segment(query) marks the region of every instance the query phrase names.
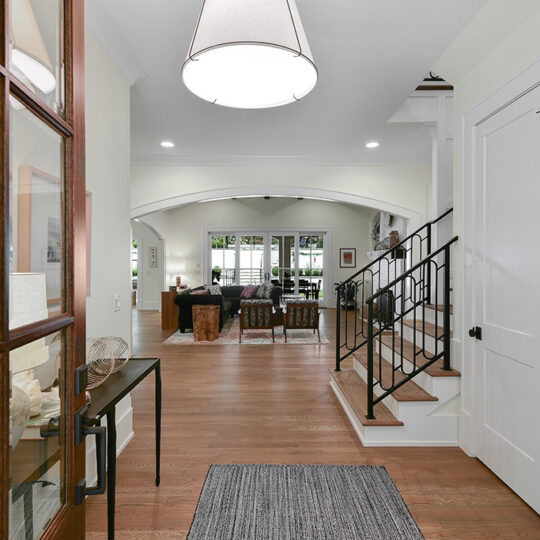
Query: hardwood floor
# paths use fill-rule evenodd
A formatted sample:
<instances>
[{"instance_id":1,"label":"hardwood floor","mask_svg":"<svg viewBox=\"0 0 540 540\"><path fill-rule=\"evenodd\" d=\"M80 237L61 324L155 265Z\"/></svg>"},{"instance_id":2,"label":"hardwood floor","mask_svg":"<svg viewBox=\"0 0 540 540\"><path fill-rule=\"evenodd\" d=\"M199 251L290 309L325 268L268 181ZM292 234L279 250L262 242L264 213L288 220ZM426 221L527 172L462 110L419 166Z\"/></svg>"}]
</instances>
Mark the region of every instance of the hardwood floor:
<instances>
[{"instance_id":1,"label":"hardwood floor","mask_svg":"<svg viewBox=\"0 0 540 540\"><path fill-rule=\"evenodd\" d=\"M330 389L328 368L333 365L335 348L331 345L275 345L165 346L161 344L171 331L162 331L158 312L134 312L134 347L136 356L157 356L162 358L163 396L163 438L161 487L154 487L154 389L152 377L132 393L135 437L118 459L116 529L118 539L185 538L210 464L217 463L334 464L376 464L385 466L401 493L412 514L427 539L540 539L540 517L477 460L467 457L459 448L363 448ZM106 497L89 497L87 504L87 538L106 538ZM325 310L321 321L322 333L332 340L334 329L334 311Z\"/></svg>"}]
</instances>

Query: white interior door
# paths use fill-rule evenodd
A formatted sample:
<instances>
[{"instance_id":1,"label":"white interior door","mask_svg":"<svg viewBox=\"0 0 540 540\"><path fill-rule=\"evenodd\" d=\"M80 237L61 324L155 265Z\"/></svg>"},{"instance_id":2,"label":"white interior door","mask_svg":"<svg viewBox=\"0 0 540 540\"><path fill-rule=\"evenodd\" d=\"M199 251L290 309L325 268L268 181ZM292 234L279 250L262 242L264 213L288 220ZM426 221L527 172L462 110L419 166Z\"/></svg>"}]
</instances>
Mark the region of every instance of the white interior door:
<instances>
[{"instance_id":1,"label":"white interior door","mask_svg":"<svg viewBox=\"0 0 540 540\"><path fill-rule=\"evenodd\" d=\"M482 328L482 339L474 341L475 371L477 456L535 510L540 512L540 284L540 244L538 237L540 196L540 88L535 88L475 127L473 176L475 252L473 258L474 291L474 324Z\"/></svg>"}]
</instances>

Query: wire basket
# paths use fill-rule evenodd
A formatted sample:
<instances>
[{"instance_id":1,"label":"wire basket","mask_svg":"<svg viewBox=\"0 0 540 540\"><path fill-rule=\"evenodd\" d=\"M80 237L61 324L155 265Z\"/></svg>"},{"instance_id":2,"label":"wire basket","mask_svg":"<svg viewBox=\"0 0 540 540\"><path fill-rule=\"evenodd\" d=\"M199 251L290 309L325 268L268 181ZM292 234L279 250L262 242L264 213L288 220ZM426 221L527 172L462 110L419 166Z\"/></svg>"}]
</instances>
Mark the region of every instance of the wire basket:
<instances>
[{"instance_id":1,"label":"wire basket","mask_svg":"<svg viewBox=\"0 0 540 540\"><path fill-rule=\"evenodd\" d=\"M116 337L102 337L94 339L92 338L87 339L86 356L86 364L88 365L87 388L94 389L104 382L111 374L120 371L126 364L131 356L129 345L122 338Z\"/></svg>"}]
</instances>

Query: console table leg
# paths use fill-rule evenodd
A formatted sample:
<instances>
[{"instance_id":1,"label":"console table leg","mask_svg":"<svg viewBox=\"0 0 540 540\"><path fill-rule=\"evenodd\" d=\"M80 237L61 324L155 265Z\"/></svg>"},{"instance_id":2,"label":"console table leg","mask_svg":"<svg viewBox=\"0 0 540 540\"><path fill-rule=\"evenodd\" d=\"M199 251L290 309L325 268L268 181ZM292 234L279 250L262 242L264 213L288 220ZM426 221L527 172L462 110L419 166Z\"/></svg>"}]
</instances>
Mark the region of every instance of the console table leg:
<instances>
[{"instance_id":1,"label":"console table leg","mask_svg":"<svg viewBox=\"0 0 540 540\"><path fill-rule=\"evenodd\" d=\"M115 407L112 407L107 413L107 461L107 504L108 526L108 540L114 540L115 532L115 495L116 473L116 432Z\"/></svg>"},{"instance_id":2,"label":"console table leg","mask_svg":"<svg viewBox=\"0 0 540 540\"><path fill-rule=\"evenodd\" d=\"M162 392L161 370L159 364L155 371L155 413L156 435L156 477L155 482L158 487L160 484L160 464L161 442L161 424Z\"/></svg>"}]
</instances>

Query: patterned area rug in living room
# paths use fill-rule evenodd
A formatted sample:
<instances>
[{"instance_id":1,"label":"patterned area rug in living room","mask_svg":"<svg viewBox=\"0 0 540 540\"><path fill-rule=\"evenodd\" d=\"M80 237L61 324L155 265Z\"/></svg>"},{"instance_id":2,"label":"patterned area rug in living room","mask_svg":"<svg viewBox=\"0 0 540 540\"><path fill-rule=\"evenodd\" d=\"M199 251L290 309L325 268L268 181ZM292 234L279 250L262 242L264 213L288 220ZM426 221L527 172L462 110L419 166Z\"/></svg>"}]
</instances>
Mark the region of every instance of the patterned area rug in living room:
<instances>
[{"instance_id":1,"label":"patterned area rug in living room","mask_svg":"<svg viewBox=\"0 0 540 540\"><path fill-rule=\"evenodd\" d=\"M187 540L424 540L423 535L415 522L395 485L384 467L375 466L305 465L212 465L204 485Z\"/></svg>"},{"instance_id":2,"label":"patterned area rug in living room","mask_svg":"<svg viewBox=\"0 0 540 540\"><path fill-rule=\"evenodd\" d=\"M238 345L240 332L239 318L227 321L219 335L218 339L214 341L205 341L195 342L193 338L193 333L187 332L183 334L178 330L163 342L166 345ZM242 345L263 345L272 344L272 335L271 330L244 330L242 337ZM287 344L295 345L302 344L319 345L317 334L311 330L289 330L287 334ZM282 325L275 328L275 344L285 344ZM321 334L321 344L328 344L329 340Z\"/></svg>"}]
</instances>

